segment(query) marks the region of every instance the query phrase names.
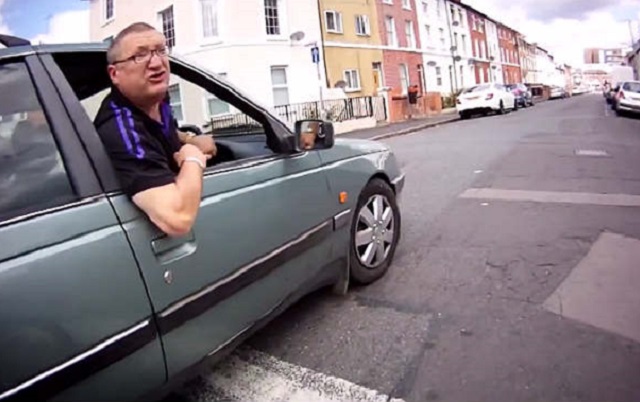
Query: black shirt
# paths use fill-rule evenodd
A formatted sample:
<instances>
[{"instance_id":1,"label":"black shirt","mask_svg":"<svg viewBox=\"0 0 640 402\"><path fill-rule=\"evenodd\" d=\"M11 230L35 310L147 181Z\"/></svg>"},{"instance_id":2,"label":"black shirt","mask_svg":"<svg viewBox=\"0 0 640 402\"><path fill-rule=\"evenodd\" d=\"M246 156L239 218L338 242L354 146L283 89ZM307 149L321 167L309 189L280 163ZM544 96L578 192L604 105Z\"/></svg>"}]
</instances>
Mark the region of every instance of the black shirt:
<instances>
[{"instance_id":1,"label":"black shirt","mask_svg":"<svg viewBox=\"0 0 640 402\"><path fill-rule=\"evenodd\" d=\"M153 119L136 107L113 86L110 94L104 99L94 121L98 133L108 153L120 180L124 192L130 196L148 189L173 183L179 171L179 167L173 158L173 154L179 151L182 145L178 137L176 124L167 98L161 105L162 123Z\"/></svg>"}]
</instances>

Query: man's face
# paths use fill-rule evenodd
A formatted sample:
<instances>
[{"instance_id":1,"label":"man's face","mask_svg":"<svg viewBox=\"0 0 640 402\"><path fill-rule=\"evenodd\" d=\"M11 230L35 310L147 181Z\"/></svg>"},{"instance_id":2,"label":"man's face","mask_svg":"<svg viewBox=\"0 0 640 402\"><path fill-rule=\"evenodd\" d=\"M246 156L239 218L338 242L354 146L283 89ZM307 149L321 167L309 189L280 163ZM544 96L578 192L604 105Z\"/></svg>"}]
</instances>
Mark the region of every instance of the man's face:
<instances>
[{"instance_id":1,"label":"man's face","mask_svg":"<svg viewBox=\"0 0 640 402\"><path fill-rule=\"evenodd\" d=\"M166 41L164 35L154 30L150 30L145 32L133 33L123 38L120 44L116 61L122 61L109 66L109 72L113 83L124 95L131 99L146 103L159 102L166 96L170 74L169 64L167 56L156 54L152 51L166 49Z\"/></svg>"}]
</instances>

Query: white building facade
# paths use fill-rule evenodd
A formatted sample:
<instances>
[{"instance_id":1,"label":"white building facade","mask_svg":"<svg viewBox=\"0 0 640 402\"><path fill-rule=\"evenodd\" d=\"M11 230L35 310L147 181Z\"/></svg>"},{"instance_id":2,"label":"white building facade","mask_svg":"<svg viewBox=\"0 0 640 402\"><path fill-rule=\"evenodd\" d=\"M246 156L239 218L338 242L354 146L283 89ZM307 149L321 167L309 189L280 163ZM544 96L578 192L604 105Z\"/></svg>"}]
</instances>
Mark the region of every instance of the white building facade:
<instances>
[{"instance_id":1,"label":"white building facade","mask_svg":"<svg viewBox=\"0 0 640 402\"><path fill-rule=\"evenodd\" d=\"M503 75L501 57L499 47L498 31L496 23L486 18L485 23L488 52L488 56L490 63L491 82L502 84L504 84L504 79Z\"/></svg>"},{"instance_id":2,"label":"white building facade","mask_svg":"<svg viewBox=\"0 0 640 402\"><path fill-rule=\"evenodd\" d=\"M320 87L325 83L324 69L320 68L320 78L311 57L311 46L313 42L321 43L321 33L316 0L117 0L91 0L90 11L90 32L92 41L101 41L111 38L131 23L141 21L149 23L165 34L173 53L210 71L222 75L253 99L269 108L285 105L319 100ZM199 121L230 112L227 106L216 104L209 95L190 87L186 82L174 80L170 89L174 110L178 110L182 121ZM290 36L297 32L304 32L304 38L299 35ZM322 46L319 46L322 58Z\"/></svg>"},{"instance_id":3,"label":"white building facade","mask_svg":"<svg viewBox=\"0 0 640 402\"><path fill-rule=\"evenodd\" d=\"M471 37L469 30L467 12L465 8L446 0L416 0L417 12L426 77L427 91L435 91L446 95L461 89L475 84L475 74L470 61L473 55Z\"/></svg>"}]
</instances>

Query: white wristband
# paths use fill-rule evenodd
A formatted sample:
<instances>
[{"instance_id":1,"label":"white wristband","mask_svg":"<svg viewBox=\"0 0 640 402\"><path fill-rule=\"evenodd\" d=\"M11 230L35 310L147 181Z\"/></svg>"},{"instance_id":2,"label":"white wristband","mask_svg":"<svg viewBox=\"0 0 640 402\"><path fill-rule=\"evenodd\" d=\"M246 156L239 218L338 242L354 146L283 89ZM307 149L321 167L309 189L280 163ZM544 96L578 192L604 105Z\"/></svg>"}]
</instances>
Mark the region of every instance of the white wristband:
<instances>
[{"instance_id":1,"label":"white wristband","mask_svg":"<svg viewBox=\"0 0 640 402\"><path fill-rule=\"evenodd\" d=\"M206 168L206 166L199 158L195 157L187 157L183 160L183 164L186 162L193 162L197 163L204 171Z\"/></svg>"}]
</instances>

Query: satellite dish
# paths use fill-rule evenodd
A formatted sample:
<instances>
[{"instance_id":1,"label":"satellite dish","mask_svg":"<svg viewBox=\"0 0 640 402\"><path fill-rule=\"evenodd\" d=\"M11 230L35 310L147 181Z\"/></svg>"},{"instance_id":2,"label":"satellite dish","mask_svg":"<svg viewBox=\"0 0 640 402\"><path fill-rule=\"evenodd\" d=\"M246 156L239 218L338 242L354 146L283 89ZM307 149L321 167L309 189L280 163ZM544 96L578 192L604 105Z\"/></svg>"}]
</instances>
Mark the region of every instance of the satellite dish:
<instances>
[{"instance_id":1,"label":"satellite dish","mask_svg":"<svg viewBox=\"0 0 640 402\"><path fill-rule=\"evenodd\" d=\"M461 59L461 56L455 56L454 60L457 62L461 61L462 57Z\"/></svg>"},{"instance_id":2,"label":"satellite dish","mask_svg":"<svg viewBox=\"0 0 640 402\"><path fill-rule=\"evenodd\" d=\"M301 31L296 31L290 35L290 39L293 41L300 41L305 38L305 33Z\"/></svg>"},{"instance_id":3,"label":"satellite dish","mask_svg":"<svg viewBox=\"0 0 640 402\"><path fill-rule=\"evenodd\" d=\"M458 21L453 21L452 25L457 27L458 26L460 25Z\"/></svg>"},{"instance_id":4,"label":"satellite dish","mask_svg":"<svg viewBox=\"0 0 640 402\"><path fill-rule=\"evenodd\" d=\"M472 59L469 59L468 62L469 65L474 65L476 64L476 60Z\"/></svg>"},{"instance_id":5,"label":"satellite dish","mask_svg":"<svg viewBox=\"0 0 640 402\"><path fill-rule=\"evenodd\" d=\"M430 61L426 64L431 67L437 66L437 63L434 61Z\"/></svg>"},{"instance_id":6,"label":"satellite dish","mask_svg":"<svg viewBox=\"0 0 640 402\"><path fill-rule=\"evenodd\" d=\"M338 80L334 85L335 88L343 88L347 87L347 83L343 80Z\"/></svg>"}]
</instances>

